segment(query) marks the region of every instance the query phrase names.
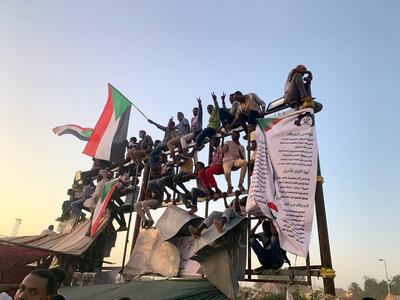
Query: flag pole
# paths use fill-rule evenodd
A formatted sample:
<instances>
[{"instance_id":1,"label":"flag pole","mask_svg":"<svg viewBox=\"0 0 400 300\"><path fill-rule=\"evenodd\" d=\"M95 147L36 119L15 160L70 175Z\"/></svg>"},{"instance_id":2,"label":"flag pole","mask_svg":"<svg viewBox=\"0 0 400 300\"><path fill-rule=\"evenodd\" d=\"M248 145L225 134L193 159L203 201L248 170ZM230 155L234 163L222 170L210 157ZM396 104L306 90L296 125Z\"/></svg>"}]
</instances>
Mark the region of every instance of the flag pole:
<instances>
[{"instance_id":1,"label":"flag pole","mask_svg":"<svg viewBox=\"0 0 400 300\"><path fill-rule=\"evenodd\" d=\"M136 108L139 112L140 113L143 115L146 120L149 120L149 118L135 105L131 102L132 106Z\"/></svg>"},{"instance_id":2,"label":"flag pole","mask_svg":"<svg viewBox=\"0 0 400 300\"><path fill-rule=\"evenodd\" d=\"M143 115L146 120L149 120L149 118L134 104L125 96L116 88L110 83L108 83L111 87L117 91L122 95L123 95L128 102L135 108L136 108L137 111Z\"/></svg>"}]
</instances>

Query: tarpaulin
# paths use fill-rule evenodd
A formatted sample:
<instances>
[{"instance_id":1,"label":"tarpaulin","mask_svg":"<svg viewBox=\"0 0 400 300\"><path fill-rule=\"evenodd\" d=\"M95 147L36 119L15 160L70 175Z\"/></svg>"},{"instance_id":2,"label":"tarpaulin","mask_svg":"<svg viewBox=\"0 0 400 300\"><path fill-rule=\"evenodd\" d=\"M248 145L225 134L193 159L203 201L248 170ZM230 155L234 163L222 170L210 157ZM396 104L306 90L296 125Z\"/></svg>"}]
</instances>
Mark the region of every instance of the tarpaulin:
<instances>
[{"instance_id":1,"label":"tarpaulin","mask_svg":"<svg viewBox=\"0 0 400 300\"><path fill-rule=\"evenodd\" d=\"M133 299L147 299L156 300L160 299L167 300L221 300L226 298L218 289L209 282L205 280L153 280L151 281L132 281L128 283L98 285L81 287L69 287L58 290L66 299L83 300L91 299L102 300L116 300L122 297L127 297Z\"/></svg>"}]
</instances>

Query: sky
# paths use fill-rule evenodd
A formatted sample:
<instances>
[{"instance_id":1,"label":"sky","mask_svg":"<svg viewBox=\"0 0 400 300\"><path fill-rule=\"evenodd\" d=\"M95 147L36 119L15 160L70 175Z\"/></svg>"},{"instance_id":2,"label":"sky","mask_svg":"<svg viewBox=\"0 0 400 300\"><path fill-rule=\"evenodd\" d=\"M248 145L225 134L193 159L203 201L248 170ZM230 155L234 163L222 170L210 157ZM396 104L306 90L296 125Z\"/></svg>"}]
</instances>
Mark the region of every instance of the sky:
<instances>
[{"instance_id":1,"label":"sky","mask_svg":"<svg viewBox=\"0 0 400 300\"><path fill-rule=\"evenodd\" d=\"M346 288L353 280L361 284L364 276L385 280L384 265L377 260L382 257L387 262L389 277L400 273L400 240L398 236L400 203L398 193L400 161L398 154L400 126L395 116L400 107L396 86L399 82L400 27L399 23L400 1L316 1L177 1L39 1L0 1L0 8L0 152L0 164L3 169L0 182L0 235L10 235L16 217L22 219L18 235L37 234L50 224L54 224L76 171L91 168L91 158L81 153L86 144L71 136L56 137L52 132L52 127L70 123L93 128L107 100L107 82L112 83L154 121L164 124L180 110L189 116L198 96L207 104L211 102L210 93L254 92L267 102L282 96L284 82L290 69L299 64L305 64L313 73L312 93L324 106L324 110L315 117L322 174L325 180L324 191L333 266L337 273L336 286ZM163 133L149 124L137 111L132 110L128 136L137 136L140 129L145 129L155 138L161 138ZM311 262L319 263L317 231L313 231L310 249Z\"/></svg>"}]
</instances>

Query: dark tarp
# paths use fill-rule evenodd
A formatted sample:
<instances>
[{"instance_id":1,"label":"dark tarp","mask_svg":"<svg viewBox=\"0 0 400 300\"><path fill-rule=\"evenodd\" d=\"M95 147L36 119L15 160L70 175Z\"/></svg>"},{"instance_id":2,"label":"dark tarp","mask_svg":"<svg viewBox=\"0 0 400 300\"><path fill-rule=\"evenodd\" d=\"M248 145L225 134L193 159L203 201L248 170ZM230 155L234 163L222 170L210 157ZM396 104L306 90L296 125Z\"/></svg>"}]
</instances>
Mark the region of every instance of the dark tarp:
<instances>
[{"instance_id":1,"label":"dark tarp","mask_svg":"<svg viewBox=\"0 0 400 300\"><path fill-rule=\"evenodd\" d=\"M122 297L128 297L132 299L145 300L156 300L160 299L167 300L221 300L227 298L220 291L209 282L205 280L153 280L151 281L132 281L128 283L98 285L81 287L68 287L58 290L66 299L81 300L93 299L98 300L116 300Z\"/></svg>"},{"instance_id":2,"label":"dark tarp","mask_svg":"<svg viewBox=\"0 0 400 300\"><path fill-rule=\"evenodd\" d=\"M48 267L44 265L49 261L42 261L46 258L54 254L62 254L80 256L87 250L97 237L86 236L91 220L81 223L74 227L72 231L64 234L48 234L31 236L9 237L0 239L0 283L20 283L27 273L36 267L27 265L42 260L41 267ZM108 211L103 218L99 227L98 234L107 226L110 216Z\"/></svg>"},{"instance_id":3,"label":"dark tarp","mask_svg":"<svg viewBox=\"0 0 400 300\"><path fill-rule=\"evenodd\" d=\"M5 270L9 270L16 266L22 266L33 262L41 258L43 258L49 255L49 252L46 250L35 249L22 247L18 245L6 244L0 244L0 271Z\"/></svg>"},{"instance_id":4,"label":"dark tarp","mask_svg":"<svg viewBox=\"0 0 400 300\"><path fill-rule=\"evenodd\" d=\"M99 226L98 234L95 237L85 236L89 229L91 220L88 220L75 226L71 232L63 234L48 234L31 236L9 237L0 239L0 270L8 270L18 266L29 264L54 253L78 256L82 255L84 251L86 251L96 238L106 226L110 217L108 212L103 218Z\"/></svg>"}]
</instances>

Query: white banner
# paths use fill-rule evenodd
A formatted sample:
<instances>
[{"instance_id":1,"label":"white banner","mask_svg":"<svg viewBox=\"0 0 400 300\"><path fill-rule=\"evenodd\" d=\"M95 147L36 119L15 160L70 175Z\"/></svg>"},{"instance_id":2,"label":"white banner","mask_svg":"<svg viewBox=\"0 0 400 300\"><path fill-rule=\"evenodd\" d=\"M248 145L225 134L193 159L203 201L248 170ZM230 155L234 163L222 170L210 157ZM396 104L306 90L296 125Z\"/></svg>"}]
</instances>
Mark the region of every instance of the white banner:
<instances>
[{"instance_id":1,"label":"white banner","mask_svg":"<svg viewBox=\"0 0 400 300\"><path fill-rule=\"evenodd\" d=\"M201 266L198 262L189 258L194 244L194 239L190 236L186 236L182 237L175 237L171 240L176 246L181 254L180 261L179 271L178 275L183 276L199 277L201 276L198 272Z\"/></svg>"},{"instance_id":2,"label":"white banner","mask_svg":"<svg viewBox=\"0 0 400 300\"><path fill-rule=\"evenodd\" d=\"M246 207L246 212L259 217L266 216L272 219L272 215L268 207L268 203L273 203L275 191L274 190L275 186L273 180L273 175L271 163L267 154L266 136L263 130L260 126L256 126L256 137L257 149L255 163L251 179Z\"/></svg>"},{"instance_id":3,"label":"white banner","mask_svg":"<svg viewBox=\"0 0 400 300\"><path fill-rule=\"evenodd\" d=\"M313 218L317 170L317 144L315 132L313 111L309 109L294 112L281 118L260 120L257 135L257 156L249 193L249 203L246 208L249 213L257 215L257 211L268 217L273 217L278 225L278 229L281 248L294 254L304 257L308 254Z\"/></svg>"}]
</instances>

